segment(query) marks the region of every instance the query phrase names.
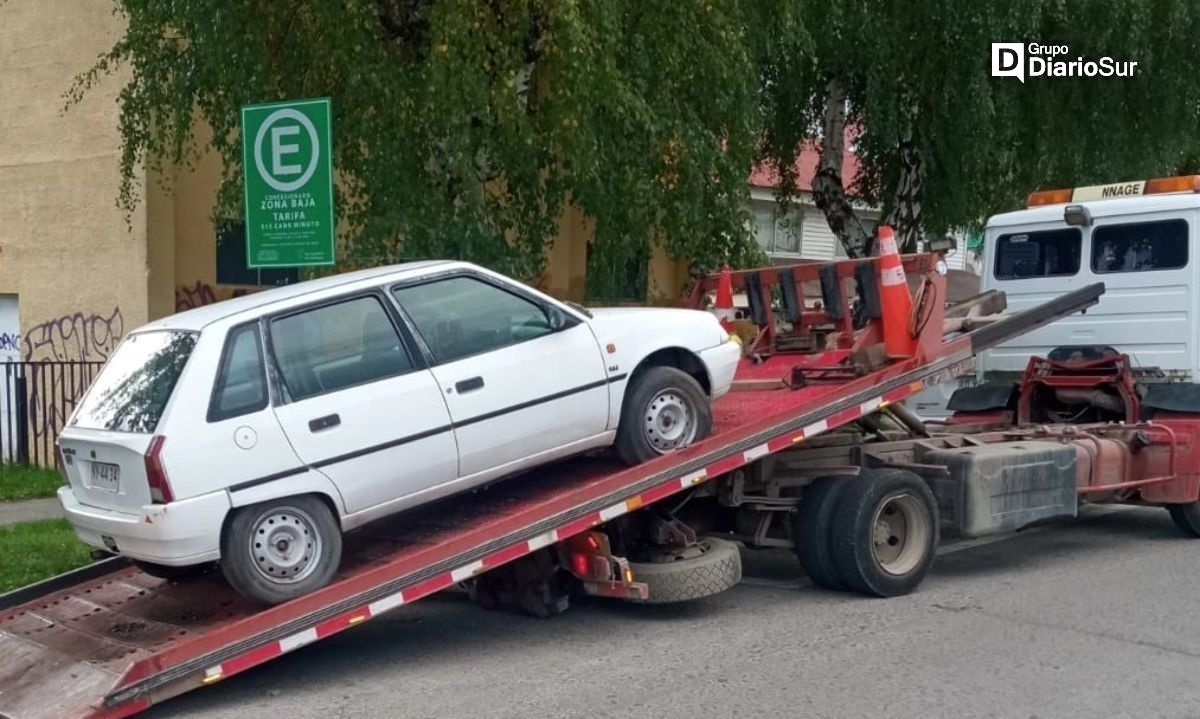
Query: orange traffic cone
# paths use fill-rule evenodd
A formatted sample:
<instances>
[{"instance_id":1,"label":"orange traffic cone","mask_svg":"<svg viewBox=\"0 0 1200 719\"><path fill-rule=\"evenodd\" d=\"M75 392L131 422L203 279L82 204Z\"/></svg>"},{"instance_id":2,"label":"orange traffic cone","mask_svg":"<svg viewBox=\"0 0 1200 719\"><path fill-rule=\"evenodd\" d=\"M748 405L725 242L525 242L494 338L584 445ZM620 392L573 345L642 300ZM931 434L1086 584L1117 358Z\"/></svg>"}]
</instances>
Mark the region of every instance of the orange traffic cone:
<instances>
[{"instance_id":1,"label":"orange traffic cone","mask_svg":"<svg viewBox=\"0 0 1200 719\"><path fill-rule=\"evenodd\" d=\"M881 270L881 297L883 316L884 341L886 354L892 359L908 359L916 353L917 342L909 333L910 318L912 313L912 302L893 230L889 226L883 225L878 228L879 259Z\"/></svg>"},{"instance_id":2,"label":"orange traffic cone","mask_svg":"<svg viewBox=\"0 0 1200 719\"><path fill-rule=\"evenodd\" d=\"M735 334L735 313L733 303L731 269L726 265L721 270L716 294L715 313L723 327L731 336Z\"/></svg>"}]
</instances>

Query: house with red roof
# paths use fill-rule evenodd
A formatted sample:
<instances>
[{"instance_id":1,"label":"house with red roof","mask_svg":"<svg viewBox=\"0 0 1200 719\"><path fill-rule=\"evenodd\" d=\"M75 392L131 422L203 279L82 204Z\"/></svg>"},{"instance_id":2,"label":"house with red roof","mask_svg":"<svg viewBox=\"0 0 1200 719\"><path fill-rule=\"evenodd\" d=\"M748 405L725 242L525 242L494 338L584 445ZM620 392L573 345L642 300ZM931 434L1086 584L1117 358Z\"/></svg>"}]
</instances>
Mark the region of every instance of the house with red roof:
<instances>
[{"instance_id":1,"label":"house with red roof","mask_svg":"<svg viewBox=\"0 0 1200 719\"><path fill-rule=\"evenodd\" d=\"M754 169L749 179L751 211L754 221L754 231L759 244L774 263L794 262L798 259L825 260L845 258L846 254L821 212L812 201L812 184L819 162L819 149L811 144L802 150L796 162L797 193L791 206L785 213L776 201L776 192L779 185L779 176L774 167L760 166ZM862 168L859 161L848 145L843 155L844 183L852 188ZM858 216L872 233L880 215L876 209L856 202Z\"/></svg>"}]
</instances>

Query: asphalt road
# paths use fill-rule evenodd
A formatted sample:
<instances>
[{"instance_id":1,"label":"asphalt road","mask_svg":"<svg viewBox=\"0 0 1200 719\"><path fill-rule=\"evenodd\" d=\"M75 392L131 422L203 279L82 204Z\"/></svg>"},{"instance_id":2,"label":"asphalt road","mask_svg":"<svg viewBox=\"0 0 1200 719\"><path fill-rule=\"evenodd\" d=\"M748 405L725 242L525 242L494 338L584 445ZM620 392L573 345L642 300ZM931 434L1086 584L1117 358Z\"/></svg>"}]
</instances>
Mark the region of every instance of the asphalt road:
<instances>
[{"instance_id":1,"label":"asphalt road","mask_svg":"<svg viewBox=\"0 0 1200 719\"><path fill-rule=\"evenodd\" d=\"M1118 508L1062 526L1032 529L1002 541L949 548L917 594L886 601L823 592L807 585L789 556L781 552L748 555L747 579L736 589L693 605L647 608L592 600L548 621L480 610L456 594L432 598L228 681L167 703L149 716L242 719L321 719L653 717L658 718L735 717L922 717L1042 717L1200 717L1200 542L1183 539L1163 510Z\"/></svg>"}]
</instances>

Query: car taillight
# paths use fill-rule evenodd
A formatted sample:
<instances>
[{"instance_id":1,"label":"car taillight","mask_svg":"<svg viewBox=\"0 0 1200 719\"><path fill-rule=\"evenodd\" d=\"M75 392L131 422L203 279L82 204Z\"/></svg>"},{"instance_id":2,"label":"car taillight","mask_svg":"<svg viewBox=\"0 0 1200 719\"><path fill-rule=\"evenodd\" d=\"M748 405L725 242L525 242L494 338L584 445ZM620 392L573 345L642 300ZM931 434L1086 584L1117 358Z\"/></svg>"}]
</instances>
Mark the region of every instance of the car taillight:
<instances>
[{"instance_id":1,"label":"car taillight","mask_svg":"<svg viewBox=\"0 0 1200 719\"><path fill-rule=\"evenodd\" d=\"M145 469L151 497L154 503L163 504L174 501L173 493L161 457L162 451L166 438L162 436L154 436L145 455Z\"/></svg>"},{"instance_id":2,"label":"car taillight","mask_svg":"<svg viewBox=\"0 0 1200 719\"><path fill-rule=\"evenodd\" d=\"M58 470L64 486L69 486L70 484L67 466L71 461L71 457L64 452L61 446L57 447L58 459Z\"/></svg>"}]
</instances>

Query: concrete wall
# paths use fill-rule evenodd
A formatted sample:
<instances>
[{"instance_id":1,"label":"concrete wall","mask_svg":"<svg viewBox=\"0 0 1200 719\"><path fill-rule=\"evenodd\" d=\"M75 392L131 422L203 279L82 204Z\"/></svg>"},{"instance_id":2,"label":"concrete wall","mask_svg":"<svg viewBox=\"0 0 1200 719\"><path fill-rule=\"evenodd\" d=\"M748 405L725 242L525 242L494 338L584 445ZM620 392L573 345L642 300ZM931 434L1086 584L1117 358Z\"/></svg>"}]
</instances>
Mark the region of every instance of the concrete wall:
<instances>
[{"instance_id":1,"label":"concrete wall","mask_svg":"<svg viewBox=\"0 0 1200 719\"><path fill-rule=\"evenodd\" d=\"M0 6L0 207L0 293L18 296L24 359L100 360L107 356L122 333L148 319L148 260L145 241L145 204L131 216L131 230L117 206L119 147L116 98L122 78L108 78L90 92L83 103L63 113L64 95L76 75L89 69L99 54L109 49L122 30L111 0L10 0Z\"/></svg>"}]
</instances>

